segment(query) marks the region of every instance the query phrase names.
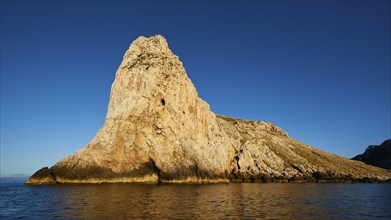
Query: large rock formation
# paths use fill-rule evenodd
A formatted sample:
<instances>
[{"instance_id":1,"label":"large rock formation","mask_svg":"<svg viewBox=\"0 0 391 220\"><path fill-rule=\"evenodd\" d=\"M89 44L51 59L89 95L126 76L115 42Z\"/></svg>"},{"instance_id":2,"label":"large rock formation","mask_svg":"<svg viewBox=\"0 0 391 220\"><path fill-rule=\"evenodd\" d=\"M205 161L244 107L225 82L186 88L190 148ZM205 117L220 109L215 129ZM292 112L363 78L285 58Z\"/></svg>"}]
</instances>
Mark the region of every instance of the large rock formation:
<instances>
[{"instance_id":1,"label":"large rock formation","mask_svg":"<svg viewBox=\"0 0 391 220\"><path fill-rule=\"evenodd\" d=\"M149 38L140 37L132 43L123 58L112 86L107 115L104 125L88 145L74 154L63 159L49 169L43 168L31 177L25 184L66 183L136 182L238 182L247 181L252 182L275 181L355 181L370 180L385 181L391 178L391 172L346 159L321 151L291 139L283 130L269 123L258 121L247 121L216 115L210 111L209 105L198 97L197 91L187 75L179 58L171 52L165 39L160 34Z\"/></svg>"},{"instance_id":2,"label":"large rock formation","mask_svg":"<svg viewBox=\"0 0 391 220\"><path fill-rule=\"evenodd\" d=\"M364 163L383 168L387 169L391 169L391 139L385 141L380 145L372 145L368 146L368 147L363 154L358 155L351 159L364 162Z\"/></svg>"}]
</instances>

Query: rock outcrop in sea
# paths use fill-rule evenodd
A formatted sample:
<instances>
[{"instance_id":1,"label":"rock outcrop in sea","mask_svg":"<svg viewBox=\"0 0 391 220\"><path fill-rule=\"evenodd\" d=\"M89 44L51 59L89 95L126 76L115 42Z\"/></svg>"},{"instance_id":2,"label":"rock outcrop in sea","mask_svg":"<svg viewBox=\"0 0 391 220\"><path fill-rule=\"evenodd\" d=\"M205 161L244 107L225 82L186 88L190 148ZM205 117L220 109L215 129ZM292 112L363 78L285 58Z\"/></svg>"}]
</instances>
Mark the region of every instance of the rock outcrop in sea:
<instances>
[{"instance_id":1,"label":"rock outcrop in sea","mask_svg":"<svg viewBox=\"0 0 391 220\"><path fill-rule=\"evenodd\" d=\"M237 182L304 181L308 182L321 181L339 182L343 181L389 181L391 177L390 171L364 164L321 151L291 138L280 128L268 122L243 120L217 115L210 111L209 105L199 97L180 60L169 48L165 38L159 35L147 38L140 37L134 41L126 52L118 69L112 86L106 119L103 126L89 144L74 154L63 159L50 168L43 168L30 177L25 184L80 183L124 182L200 183L219 182Z\"/></svg>"},{"instance_id":2,"label":"rock outcrop in sea","mask_svg":"<svg viewBox=\"0 0 391 220\"><path fill-rule=\"evenodd\" d=\"M391 169L391 139L385 141L380 145L372 145L368 146L368 147L363 154L357 155L351 159L356 160L364 162L364 163L383 168L387 169Z\"/></svg>"}]
</instances>

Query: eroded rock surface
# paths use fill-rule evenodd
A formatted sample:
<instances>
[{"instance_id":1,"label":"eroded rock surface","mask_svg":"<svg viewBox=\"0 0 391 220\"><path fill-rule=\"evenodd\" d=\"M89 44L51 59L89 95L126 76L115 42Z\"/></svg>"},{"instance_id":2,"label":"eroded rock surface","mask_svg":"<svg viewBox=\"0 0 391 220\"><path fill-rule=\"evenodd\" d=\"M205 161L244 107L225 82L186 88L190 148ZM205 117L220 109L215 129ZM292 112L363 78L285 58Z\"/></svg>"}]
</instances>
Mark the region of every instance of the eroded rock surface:
<instances>
[{"instance_id":1,"label":"eroded rock surface","mask_svg":"<svg viewBox=\"0 0 391 220\"><path fill-rule=\"evenodd\" d=\"M248 121L216 115L210 111L209 105L199 97L179 58L172 53L164 37L158 35L148 38L140 37L132 43L126 52L118 69L111 91L107 115L103 126L89 144L74 154L63 159L49 169L44 169L45 175L41 169L29 179L26 184L55 183L143 182L225 182L302 181L350 181L367 179L385 181L391 178L391 172L329 154L306 145L292 139L281 129L270 123L255 121Z\"/></svg>"},{"instance_id":2,"label":"eroded rock surface","mask_svg":"<svg viewBox=\"0 0 391 220\"><path fill-rule=\"evenodd\" d=\"M338 156L317 149L290 138L284 130L270 123L261 121L251 121L231 118L223 116L218 116L218 121L220 125L231 138L231 142L235 147L235 156L231 162L233 168L230 173L230 181L235 182L263 182L276 181L287 182L289 181L302 182L378 182L389 181L391 172Z\"/></svg>"}]
</instances>

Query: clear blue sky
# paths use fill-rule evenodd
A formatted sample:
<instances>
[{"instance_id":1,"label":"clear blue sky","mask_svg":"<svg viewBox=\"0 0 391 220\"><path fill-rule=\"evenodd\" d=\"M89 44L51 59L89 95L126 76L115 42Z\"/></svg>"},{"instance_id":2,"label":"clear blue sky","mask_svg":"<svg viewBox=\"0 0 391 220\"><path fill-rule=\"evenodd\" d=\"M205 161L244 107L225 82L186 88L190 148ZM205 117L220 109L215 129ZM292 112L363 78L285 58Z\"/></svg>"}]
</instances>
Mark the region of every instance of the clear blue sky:
<instances>
[{"instance_id":1,"label":"clear blue sky","mask_svg":"<svg viewBox=\"0 0 391 220\"><path fill-rule=\"evenodd\" d=\"M269 121L283 128L292 137L320 149L346 157L351 157L362 152L370 144L378 144L391 137L390 120L390 1L318 1L178 2L68 1L1 1L1 176L19 173L30 174L44 166L51 166L64 157L74 153L88 143L103 124L108 104L111 85L123 55L131 42L141 35L146 36L161 34L166 37L173 52L179 56L201 97L209 103L213 112L240 118Z\"/></svg>"}]
</instances>

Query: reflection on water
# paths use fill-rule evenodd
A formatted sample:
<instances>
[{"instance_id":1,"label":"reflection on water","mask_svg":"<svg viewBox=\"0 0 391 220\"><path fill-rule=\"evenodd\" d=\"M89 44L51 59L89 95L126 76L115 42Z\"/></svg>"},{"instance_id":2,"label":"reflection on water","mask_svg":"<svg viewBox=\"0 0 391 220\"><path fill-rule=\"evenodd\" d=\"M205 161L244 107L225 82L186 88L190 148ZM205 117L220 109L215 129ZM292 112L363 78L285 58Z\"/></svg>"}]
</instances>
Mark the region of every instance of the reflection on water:
<instances>
[{"instance_id":1,"label":"reflection on water","mask_svg":"<svg viewBox=\"0 0 391 220\"><path fill-rule=\"evenodd\" d=\"M128 219L132 218L177 219L236 219L240 218L249 219L259 218L274 219L288 218L292 219L345 218L362 218L366 219L383 218L391 218L390 200L391 184L303 184L269 183L271 184L221 184L199 185L154 185L120 184L83 185L32 186L28 187L22 186L28 199L24 216L36 217L85 218L101 219L105 218ZM4 217L8 213L1 213Z\"/></svg>"}]
</instances>

